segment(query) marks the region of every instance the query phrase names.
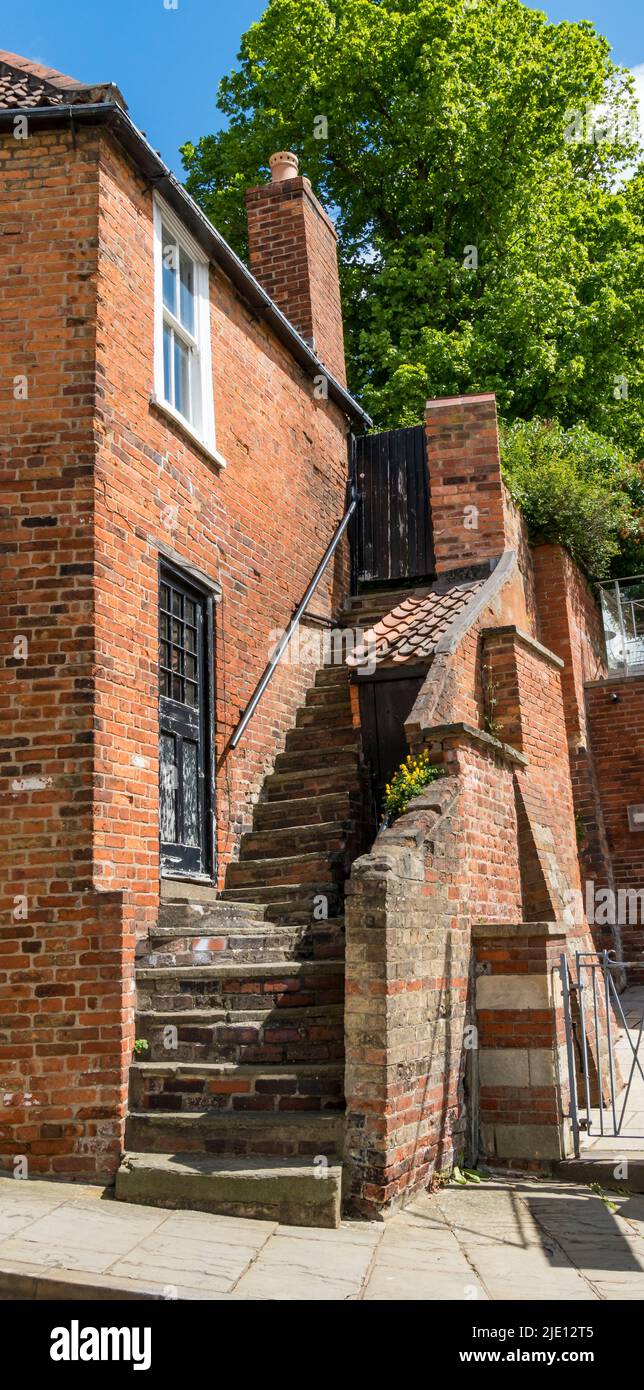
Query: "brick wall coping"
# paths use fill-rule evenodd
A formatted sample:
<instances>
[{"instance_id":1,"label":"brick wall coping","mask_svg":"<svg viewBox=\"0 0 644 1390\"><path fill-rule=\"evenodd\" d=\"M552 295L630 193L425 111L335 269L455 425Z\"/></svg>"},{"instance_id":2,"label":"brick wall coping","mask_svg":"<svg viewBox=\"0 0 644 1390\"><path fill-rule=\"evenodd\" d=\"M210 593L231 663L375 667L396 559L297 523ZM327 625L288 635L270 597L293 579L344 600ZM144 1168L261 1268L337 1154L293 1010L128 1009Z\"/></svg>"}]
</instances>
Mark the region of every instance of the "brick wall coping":
<instances>
[{"instance_id":1,"label":"brick wall coping","mask_svg":"<svg viewBox=\"0 0 644 1390\"><path fill-rule=\"evenodd\" d=\"M619 672L615 671L608 674L601 679L584 682L584 688L586 689L612 685L623 682L634 683L639 681L644 683L644 671L634 672Z\"/></svg>"},{"instance_id":2,"label":"brick wall coping","mask_svg":"<svg viewBox=\"0 0 644 1390\"><path fill-rule=\"evenodd\" d=\"M495 393L473 393L459 396L435 398L431 398L426 401L426 409L432 409L486 402L495 402L496 398Z\"/></svg>"},{"instance_id":3,"label":"brick wall coping","mask_svg":"<svg viewBox=\"0 0 644 1390\"><path fill-rule=\"evenodd\" d=\"M491 735L485 731L463 721L447 724L431 726L423 726L421 730L424 740L432 742L438 742L448 738L453 738L462 743L475 743L481 746L492 755L500 756L505 760L523 767L528 765L528 758L516 749Z\"/></svg>"},{"instance_id":4,"label":"brick wall coping","mask_svg":"<svg viewBox=\"0 0 644 1390\"><path fill-rule=\"evenodd\" d=\"M484 639L492 636L513 635L522 645L526 646L542 658L558 668L563 669L565 662L553 652L514 624L508 624L482 629L482 635Z\"/></svg>"},{"instance_id":5,"label":"brick wall coping","mask_svg":"<svg viewBox=\"0 0 644 1390\"><path fill-rule=\"evenodd\" d=\"M566 940L566 933L565 924L557 922L519 922L521 923L477 924L472 926L471 932L474 940L481 939L492 936L501 938L540 937Z\"/></svg>"}]
</instances>

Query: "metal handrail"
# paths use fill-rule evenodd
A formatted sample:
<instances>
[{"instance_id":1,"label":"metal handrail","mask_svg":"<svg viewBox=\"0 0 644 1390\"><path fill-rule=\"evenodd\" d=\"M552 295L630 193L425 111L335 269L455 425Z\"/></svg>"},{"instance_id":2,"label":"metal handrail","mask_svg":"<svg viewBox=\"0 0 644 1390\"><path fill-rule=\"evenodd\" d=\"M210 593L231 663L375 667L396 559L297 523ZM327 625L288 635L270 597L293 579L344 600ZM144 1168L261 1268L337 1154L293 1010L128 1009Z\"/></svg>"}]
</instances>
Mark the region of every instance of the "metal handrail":
<instances>
[{"instance_id":1,"label":"metal handrail","mask_svg":"<svg viewBox=\"0 0 644 1390\"><path fill-rule=\"evenodd\" d=\"M230 740L230 748L236 748L282 656L299 624L300 620L328 565L342 537L357 506L358 494L352 485L351 492L351 501L308 586L304 596L301 600L260 679Z\"/></svg>"}]
</instances>

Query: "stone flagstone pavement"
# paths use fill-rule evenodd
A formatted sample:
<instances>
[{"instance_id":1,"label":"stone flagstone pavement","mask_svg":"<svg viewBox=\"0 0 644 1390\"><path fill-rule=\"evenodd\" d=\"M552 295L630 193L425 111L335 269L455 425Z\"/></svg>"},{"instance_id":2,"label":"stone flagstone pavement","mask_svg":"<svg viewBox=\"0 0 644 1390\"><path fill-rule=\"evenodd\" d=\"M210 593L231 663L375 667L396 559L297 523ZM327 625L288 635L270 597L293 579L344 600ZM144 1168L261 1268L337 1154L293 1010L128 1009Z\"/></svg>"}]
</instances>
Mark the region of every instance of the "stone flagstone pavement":
<instances>
[{"instance_id":1,"label":"stone flagstone pavement","mask_svg":"<svg viewBox=\"0 0 644 1390\"><path fill-rule=\"evenodd\" d=\"M548 1180L495 1179L474 1186L451 1186L434 1195L423 1194L385 1224L344 1221L338 1231L285 1227L269 1222L121 1204L107 1198L100 1188L36 1180L0 1179L0 1299L105 1298L216 1300L533 1300L587 1301L613 1299L644 1300L644 1196L614 1196L604 1200L586 1187Z\"/></svg>"}]
</instances>

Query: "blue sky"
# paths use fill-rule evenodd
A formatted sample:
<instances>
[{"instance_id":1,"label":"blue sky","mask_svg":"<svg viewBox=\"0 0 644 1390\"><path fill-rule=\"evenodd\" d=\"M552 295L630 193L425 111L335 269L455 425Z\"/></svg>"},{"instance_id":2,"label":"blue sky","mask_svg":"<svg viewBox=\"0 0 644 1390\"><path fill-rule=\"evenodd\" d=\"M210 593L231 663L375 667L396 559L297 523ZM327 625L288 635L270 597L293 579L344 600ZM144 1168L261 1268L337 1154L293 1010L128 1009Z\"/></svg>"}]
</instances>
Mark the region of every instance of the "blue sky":
<instances>
[{"instance_id":1,"label":"blue sky","mask_svg":"<svg viewBox=\"0 0 644 1390\"><path fill-rule=\"evenodd\" d=\"M214 105L218 79L233 67L241 34L266 8L262 0L178 0L177 10L164 8L164 0L103 0L103 4L87 4L85 0L21 0L21 4L5 8L0 33L0 47L41 61L83 81L115 81L127 99L132 118L175 171L181 176L180 144L216 128L221 122ZM644 103L644 5L641 0L546 0L540 5L553 21L588 18L608 37L613 47L615 60L631 68L639 68L639 83Z\"/></svg>"}]
</instances>

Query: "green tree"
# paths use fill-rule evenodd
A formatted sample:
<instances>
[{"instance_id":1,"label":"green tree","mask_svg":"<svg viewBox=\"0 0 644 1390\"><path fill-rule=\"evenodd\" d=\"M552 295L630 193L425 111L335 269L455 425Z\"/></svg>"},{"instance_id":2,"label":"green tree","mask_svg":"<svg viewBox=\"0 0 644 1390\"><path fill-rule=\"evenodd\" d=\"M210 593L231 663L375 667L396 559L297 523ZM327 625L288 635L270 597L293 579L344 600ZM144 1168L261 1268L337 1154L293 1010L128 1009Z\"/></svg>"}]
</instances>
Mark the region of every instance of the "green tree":
<instances>
[{"instance_id":1,"label":"green tree","mask_svg":"<svg viewBox=\"0 0 644 1390\"><path fill-rule=\"evenodd\" d=\"M633 133L633 88L631 75L611 63L608 42L587 22L554 24L519 0L271 0L262 18L243 35L237 69L220 84L217 104L228 120L228 128L182 147L188 188L240 253L246 254L244 189L268 176L267 156L277 148L293 148L320 196L338 218L350 383L380 428L417 422L426 396L494 389L505 418L556 417L567 427L581 421L641 455L643 444L644 199L641 175L630 178L639 151Z\"/></svg>"}]
</instances>

